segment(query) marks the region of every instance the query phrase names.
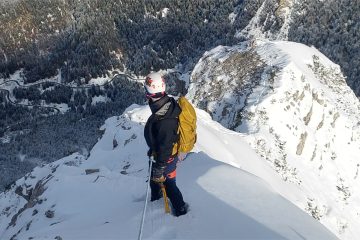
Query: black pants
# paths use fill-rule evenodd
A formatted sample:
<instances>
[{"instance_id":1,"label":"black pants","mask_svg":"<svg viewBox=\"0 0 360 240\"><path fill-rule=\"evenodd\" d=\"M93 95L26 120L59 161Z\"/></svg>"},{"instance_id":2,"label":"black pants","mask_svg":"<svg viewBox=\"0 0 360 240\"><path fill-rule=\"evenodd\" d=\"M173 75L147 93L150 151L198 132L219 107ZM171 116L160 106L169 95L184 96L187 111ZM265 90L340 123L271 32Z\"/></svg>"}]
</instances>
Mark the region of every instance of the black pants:
<instances>
[{"instance_id":1,"label":"black pants","mask_svg":"<svg viewBox=\"0 0 360 240\"><path fill-rule=\"evenodd\" d=\"M185 203L182 195L176 184L176 178L166 178L166 180L164 183L167 195L170 200L172 205L175 210L179 210L183 207ZM162 194L161 189L159 184L153 181L150 181L151 193L151 199L154 200L158 199L162 197Z\"/></svg>"}]
</instances>

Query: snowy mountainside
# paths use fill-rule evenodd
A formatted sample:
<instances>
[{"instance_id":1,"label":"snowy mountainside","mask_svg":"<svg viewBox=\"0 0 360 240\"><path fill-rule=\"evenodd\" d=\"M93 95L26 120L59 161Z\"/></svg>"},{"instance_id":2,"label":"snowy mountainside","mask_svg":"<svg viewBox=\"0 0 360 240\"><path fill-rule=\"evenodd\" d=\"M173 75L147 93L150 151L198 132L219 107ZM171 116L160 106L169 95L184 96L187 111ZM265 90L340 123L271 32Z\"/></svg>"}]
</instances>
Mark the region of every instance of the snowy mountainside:
<instances>
[{"instance_id":1,"label":"snowy mountainside","mask_svg":"<svg viewBox=\"0 0 360 240\"><path fill-rule=\"evenodd\" d=\"M16 183L9 191L0 194L0 239L135 239L138 233L145 195L147 173L146 146L143 136L143 128L151 110L146 106L133 105L122 116L109 118L103 127L104 133L102 137L92 150L88 159L78 154L74 154L50 164L37 168ZM286 192L300 201L304 200L298 187L285 182L255 153L244 139L242 134L228 130L212 120L208 114L201 110L197 110L198 118L198 140L194 152L179 166L177 182L191 208L189 214L177 218L165 214L162 200L149 203L144 230L144 239L296 239L337 239L334 235L322 225L282 196Z\"/></svg>"},{"instance_id":2,"label":"snowy mountainside","mask_svg":"<svg viewBox=\"0 0 360 240\"><path fill-rule=\"evenodd\" d=\"M339 66L333 63L317 50L298 43L284 42L255 41L251 43L230 47L220 46L204 54L192 73L189 94L195 105L207 111L213 118L224 126L242 133L251 145L285 181L297 186L306 197L306 201L292 201L299 207L303 209L330 229L341 239L353 239L360 235L358 227L360 223L359 189L360 145L360 102L346 83ZM287 199L293 199L288 194Z\"/></svg>"},{"instance_id":3,"label":"snowy mountainside","mask_svg":"<svg viewBox=\"0 0 360 240\"><path fill-rule=\"evenodd\" d=\"M261 6L257 9L256 13L245 28L238 30L236 34L236 38L255 39L285 40L288 40L288 35L291 23L291 14L296 0L262 0Z\"/></svg>"}]
</instances>

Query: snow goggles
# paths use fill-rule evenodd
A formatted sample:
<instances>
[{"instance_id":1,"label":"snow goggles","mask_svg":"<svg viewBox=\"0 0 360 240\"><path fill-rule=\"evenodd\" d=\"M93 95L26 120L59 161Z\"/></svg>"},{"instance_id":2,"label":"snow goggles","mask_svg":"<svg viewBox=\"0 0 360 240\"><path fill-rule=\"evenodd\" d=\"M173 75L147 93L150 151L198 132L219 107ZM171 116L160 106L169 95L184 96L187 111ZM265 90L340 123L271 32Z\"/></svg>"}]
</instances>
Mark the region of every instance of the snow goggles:
<instances>
[{"instance_id":1,"label":"snow goggles","mask_svg":"<svg viewBox=\"0 0 360 240\"><path fill-rule=\"evenodd\" d=\"M165 94L165 92L151 93L148 92L146 88L145 87L146 97L147 99L154 98L160 98L164 96Z\"/></svg>"}]
</instances>

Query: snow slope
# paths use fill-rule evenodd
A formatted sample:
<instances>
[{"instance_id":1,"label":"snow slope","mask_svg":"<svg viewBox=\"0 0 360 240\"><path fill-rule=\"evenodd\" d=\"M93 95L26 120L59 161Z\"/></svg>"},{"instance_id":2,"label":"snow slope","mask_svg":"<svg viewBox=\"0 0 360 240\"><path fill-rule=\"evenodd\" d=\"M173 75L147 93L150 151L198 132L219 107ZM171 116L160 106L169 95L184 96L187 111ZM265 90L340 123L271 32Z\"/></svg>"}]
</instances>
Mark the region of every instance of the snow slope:
<instances>
[{"instance_id":1,"label":"snow slope","mask_svg":"<svg viewBox=\"0 0 360 240\"><path fill-rule=\"evenodd\" d=\"M302 44L287 42L254 41L249 44L244 43L238 46L226 47L220 46L204 54L192 73L189 94L194 104L210 113L212 118L226 127L243 133L248 142L253 148L279 175L285 181L297 186L304 198L300 199L285 191L280 191L282 195L317 219L342 239L357 239L360 235L360 193L359 171L360 163L360 102L352 91L347 85L339 67L316 49Z\"/></svg>"},{"instance_id":2,"label":"snow slope","mask_svg":"<svg viewBox=\"0 0 360 240\"><path fill-rule=\"evenodd\" d=\"M0 195L0 239L135 239L138 235L145 195L147 172L146 148L143 136L143 128L150 111L148 107L133 105L122 116L109 118L103 127L104 135L94 147L87 159L76 153L51 164L35 168L33 172L16 182L12 189ZM177 181L186 201L190 204L191 211L186 215L178 218L164 214L163 204L162 200L149 203L144 230L144 239L303 239L337 239L334 235L317 221L280 195L279 192L287 192L301 199L302 197L298 187L282 181L275 171L254 152L245 140L242 134L228 130L212 120L208 114L198 109L198 140L195 151L179 166ZM86 169L99 169L99 173L85 174Z\"/></svg>"},{"instance_id":3,"label":"snow slope","mask_svg":"<svg viewBox=\"0 0 360 240\"><path fill-rule=\"evenodd\" d=\"M262 0L262 4L260 6L257 10L255 15L244 29L239 29L235 35L235 36L239 38L243 37L246 39L258 39L281 40L288 40L288 34L292 19L291 18L292 13L294 5L300 1L294 0Z\"/></svg>"}]
</instances>

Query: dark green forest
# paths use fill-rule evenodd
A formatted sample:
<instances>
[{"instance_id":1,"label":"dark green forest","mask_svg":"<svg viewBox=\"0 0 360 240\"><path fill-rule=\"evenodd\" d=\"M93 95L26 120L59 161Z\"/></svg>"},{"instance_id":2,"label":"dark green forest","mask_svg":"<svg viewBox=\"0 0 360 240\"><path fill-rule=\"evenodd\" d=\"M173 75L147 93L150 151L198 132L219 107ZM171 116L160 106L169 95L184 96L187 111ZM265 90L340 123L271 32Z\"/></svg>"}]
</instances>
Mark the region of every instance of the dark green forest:
<instances>
[{"instance_id":1,"label":"dark green forest","mask_svg":"<svg viewBox=\"0 0 360 240\"><path fill-rule=\"evenodd\" d=\"M0 137L7 137L9 142L0 144L0 190L12 181L21 177L35 166L51 162L76 152L80 152L86 156L102 134L99 128L108 117L119 115L130 105L134 103L141 104L145 104L145 98L143 92L143 88L140 84L128 79L119 77L115 79L103 87L95 86L83 89L73 89L69 87L58 86L55 86L53 90L45 90L41 95L39 89L45 86L25 88L17 88L15 91L19 98L26 98L31 95L33 100L30 102L33 104L42 100L68 104L69 110L62 114L56 113L55 111L41 107L35 107L31 108L20 105L15 105L7 102L4 97L0 98ZM105 96L110 100L93 104L91 103L94 96ZM56 87L62 87L62 90L56 89ZM20 155L24 155L22 160Z\"/></svg>"},{"instance_id":2,"label":"dark green forest","mask_svg":"<svg viewBox=\"0 0 360 240\"><path fill-rule=\"evenodd\" d=\"M8 11L13 5L0 9L0 20L5 23L0 29L0 73L0 77L7 77L16 70L23 68L26 83L36 82L41 79L55 75L60 71L64 83L75 81L80 85L83 78L86 84L91 78L106 76L109 70L114 69L127 70L136 75L144 75L151 70L172 68L178 64L193 63L204 51L220 44L227 45L235 43L235 27L228 21L228 16L241 1L230 0L166 1L155 0L137 1L130 0L116 1L96 1L92 0L80 1L37 0L35 5L30 5L29 1L21 0L16 2L14 11ZM24 21L23 30L19 32L11 22L20 20ZM9 32L18 34L17 39L9 36ZM162 11L167 7L167 16L162 16ZM29 16L25 21L23 14Z\"/></svg>"},{"instance_id":3,"label":"dark green forest","mask_svg":"<svg viewBox=\"0 0 360 240\"><path fill-rule=\"evenodd\" d=\"M357 96L360 96L360 1L344 0L320 1L305 0L300 4L296 5L294 10L293 23L289 33L289 40L304 43L310 46L314 46L336 63L339 64L347 77L347 83L353 90Z\"/></svg>"}]
</instances>

